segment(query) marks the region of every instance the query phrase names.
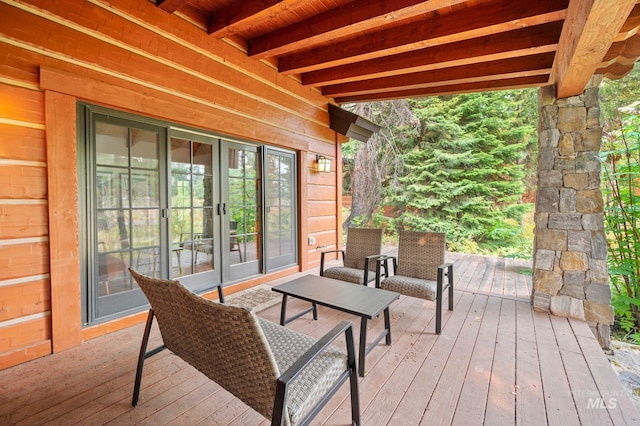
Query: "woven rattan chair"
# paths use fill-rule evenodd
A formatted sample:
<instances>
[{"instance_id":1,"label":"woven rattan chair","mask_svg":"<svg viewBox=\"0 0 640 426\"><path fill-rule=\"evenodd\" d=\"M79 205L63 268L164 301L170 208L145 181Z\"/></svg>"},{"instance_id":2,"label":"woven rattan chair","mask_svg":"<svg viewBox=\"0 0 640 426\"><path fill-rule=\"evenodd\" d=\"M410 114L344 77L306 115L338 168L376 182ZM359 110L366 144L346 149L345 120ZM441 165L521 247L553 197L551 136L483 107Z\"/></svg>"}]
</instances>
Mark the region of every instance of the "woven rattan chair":
<instances>
[{"instance_id":1,"label":"woven rattan chair","mask_svg":"<svg viewBox=\"0 0 640 426\"><path fill-rule=\"evenodd\" d=\"M349 228L347 234L346 250L332 250L321 253L320 275L326 277L358 284L366 285L375 278L376 264L375 259L379 258L381 253L382 239L382 230L374 228ZM325 255L332 253L342 253L343 265L324 269L325 259Z\"/></svg>"},{"instance_id":2,"label":"woven rattan chair","mask_svg":"<svg viewBox=\"0 0 640 426\"><path fill-rule=\"evenodd\" d=\"M405 295L428 300L436 300L436 323L435 330L436 334L441 334L442 300L444 290L448 289L448 309L453 311L453 265L445 262L446 239L444 233L401 231L399 238L398 253L397 257L385 256L379 259L376 277L376 287L397 292ZM381 279L380 266L389 260L393 260L394 275Z\"/></svg>"},{"instance_id":3,"label":"woven rattan chair","mask_svg":"<svg viewBox=\"0 0 640 426\"><path fill-rule=\"evenodd\" d=\"M360 424L359 398L354 346L351 323L345 320L318 341L258 317L252 312L244 308L221 304L195 295L176 281L155 279L141 275L129 268L131 274L145 294L151 305L140 351L132 401L135 407L138 402L144 359L166 348L178 356L277 425L308 424L346 380L350 379L352 418L353 424ZM146 348L154 316L157 318L164 345L148 353ZM330 343L344 333L346 340L347 354L333 347Z\"/></svg>"}]
</instances>

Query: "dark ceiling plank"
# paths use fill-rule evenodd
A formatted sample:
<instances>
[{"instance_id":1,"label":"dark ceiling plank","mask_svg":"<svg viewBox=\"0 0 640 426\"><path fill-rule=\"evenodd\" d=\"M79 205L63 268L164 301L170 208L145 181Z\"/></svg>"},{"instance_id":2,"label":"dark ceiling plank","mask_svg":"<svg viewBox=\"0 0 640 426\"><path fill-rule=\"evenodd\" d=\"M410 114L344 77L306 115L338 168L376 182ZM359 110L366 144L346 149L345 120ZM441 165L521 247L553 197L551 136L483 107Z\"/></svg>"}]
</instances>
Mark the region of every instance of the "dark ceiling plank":
<instances>
[{"instance_id":1,"label":"dark ceiling plank","mask_svg":"<svg viewBox=\"0 0 640 426\"><path fill-rule=\"evenodd\" d=\"M568 0L543 0L523 2L514 2L510 0L500 0L489 6L482 4L456 12L431 18L426 20L384 30L351 40L335 43L279 58L279 71L287 74L304 72L341 65L356 61L360 61L432 46L440 44L458 41L511 30L518 28L564 19L566 12L565 8Z\"/></svg>"},{"instance_id":2,"label":"dark ceiling plank","mask_svg":"<svg viewBox=\"0 0 640 426\"><path fill-rule=\"evenodd\" d=\"M417 98L431 96L438 96L489 91L539 87L548 84L549 78L548 74L536 76L500 80L496 80L445 86L439 86L426 89L391 91L373 94L339 97L334 100L339 104L359 102L379 101L397 99L404 99Z\"/></svg>"},{"instance_id":3,"label":"dark ceiling plank","mask_svg":"<svg viewBox=\"0 0 640 426\"><path fill-rule=\"evenodd\" d=\"M228 27L252 16L263 12L267 9L281 3L291 3L293 0L241 0L235 1L225 8L217 10L211 15L208 27L208 32L212 37L222 38L231 33Z\"/></svg>"},{"instance_id":4,"label":"dark ceiling plank","mask_svg":"<svg viewBox=\"0 0 640 426\"><path fill-rule=\"evenodd\" d=\"M532 76L550 73L555 54L553 51L528 57L507 59L488 62L481 65L468 65L417 73L328 86L323 87L322 92L324 96L340 97L381 92L427 88L437 86L450 85L480 81Z\"/></svg>"},{"instance_id":5,"label":"dark ceiling plank","mask_svg":"<svg viewBox=\"0 0 640 426\"><path fill-rule=\"evenodd\" d=\"M565 25L559 43L557 57L552 75L552 80L557 86L557 97L562 98L580 94L598 67L625 21L635 5L637 0L583 0L570 2Z\"/></svg>"},{"instance_id":6,"label":"dark ceiling plank","mask_svg":"<svg viewBox=\"0 0 640 426\"><path fill-rule=\"evenodd\" d=\"M330 84L335 84L372 78L377 78L400 74L411 73L509 58L532 55L538 53L551 52L556 50L559 36L562 29L562 22L553 22L542 25L527 27L512 31L428 48L390 56L383 58L378 58L332 68L304 73L302 77L302 83L315 87Z\"/></svg>"},{"instance_id":7,"label":"dark ceiling plank","mask_svg":"<svg viewBox=\"0 0 640 426\"><path fill-rule=\"evenodd\" d=\"M314 44L327 39L335 39L378 26L422 15L460 3L468 0L396 0L383 2L372 1L368 2L352 2L295 24L256 38L249 41L249 55L257 59L289 53L305 45Z\"/></svg>"},{"instance_id":8,"label":"dark ceiling plank","mask_svg":"<svg viewBox=\"0 0 640 426\"><path fill-rule=\"evenodd\" d=\"M157 0L156 3L157 7L164 11L169 13L173 13L177 11L182 5L189 3L189 0Z\"/></svg>"}]
</instances>

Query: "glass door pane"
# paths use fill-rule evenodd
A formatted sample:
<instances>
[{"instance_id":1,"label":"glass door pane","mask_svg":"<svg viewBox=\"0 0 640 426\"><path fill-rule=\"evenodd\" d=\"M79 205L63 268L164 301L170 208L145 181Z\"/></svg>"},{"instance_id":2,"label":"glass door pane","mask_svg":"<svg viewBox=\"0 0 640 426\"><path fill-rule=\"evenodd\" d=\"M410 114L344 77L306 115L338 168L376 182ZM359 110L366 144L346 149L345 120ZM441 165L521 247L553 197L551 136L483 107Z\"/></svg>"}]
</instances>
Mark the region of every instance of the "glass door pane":
<instances>
[{"instance_id":1,"label":"glass door pane","mask_svg":"<svg viewBox=\"0 0 640 426\"><path fill-rule=\"evenodd\" d=\"M266 230L266 247L265 254L267 265L267 272L279 268L296 264L297 260L297 213L295 191L295 154L268 149L266 157L266 220L265 224Z\"/></svg>"},{"instance_id":2,"label":"glass door pane","mask_svg":"<svg viewBox=\"0 0 640 426\"><path fill-rule=\"evenodd\" d=\"M155 277L161 277L161 244L162 226L161 222L160 161L161 132L156 128L146 128L122 121L105 118L96 120L94 130L95 134L92 193L95 209L93 232L93 269L95 276L93 281L94 318L101 318L144 305L146 300L126 269L131 266L143 274Z\"/></svg>"},{"instance_id":3,"label":"glass door pane","mask_svg":"<svg viewBox=\"0 0 640 426\"><path fill-rule=\"evenodd\" d=\"M197 139L186 137L172 137L170 141L170 159L171 179L170 188L171 226L170 235L171 245L170 276L175 279L179 278L188 287L195 291L211 288L213 282L219 282L218 270L220 240L218 235L214 210L217 194L215 183L220 181L214 177L214 155L217 141L203 136Z\"/></svg>"},{"instance_id":4,"label":"glass door pane","mask_svg":"<svg viewBox=\"0 0 640 426\"><path fill-rule=\"evenodd\" d=\"M224 222L223 230L225 237L224 247L227 247L225 258L229 266L224 278L234 280L261 272L262 251L261 218L261 167L259 153L256 147L227 142L224 152L226 169L226 178L228 182L221 214Z\"/></svg>"}]
</instances>

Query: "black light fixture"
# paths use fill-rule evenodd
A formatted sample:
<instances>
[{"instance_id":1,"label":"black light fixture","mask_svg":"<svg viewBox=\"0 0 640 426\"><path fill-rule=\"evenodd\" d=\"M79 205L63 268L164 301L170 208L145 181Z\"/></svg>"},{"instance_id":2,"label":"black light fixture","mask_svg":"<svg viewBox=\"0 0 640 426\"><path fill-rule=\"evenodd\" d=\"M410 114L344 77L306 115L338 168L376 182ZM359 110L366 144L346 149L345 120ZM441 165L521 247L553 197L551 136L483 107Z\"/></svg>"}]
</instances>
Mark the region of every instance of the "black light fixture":
<instances>
[{"instance_id":1,"label":"black light fixture","mask_svg":"<svg viewBox=\"0 0 640 426\"><path fill-rule=\"evenodd\" d=\"M321 155L317 155L316 158L316 171L318 172L322 172L327 173L331 171L331 161L330 159L326 157Z\"/></svg>"}]
</instances>

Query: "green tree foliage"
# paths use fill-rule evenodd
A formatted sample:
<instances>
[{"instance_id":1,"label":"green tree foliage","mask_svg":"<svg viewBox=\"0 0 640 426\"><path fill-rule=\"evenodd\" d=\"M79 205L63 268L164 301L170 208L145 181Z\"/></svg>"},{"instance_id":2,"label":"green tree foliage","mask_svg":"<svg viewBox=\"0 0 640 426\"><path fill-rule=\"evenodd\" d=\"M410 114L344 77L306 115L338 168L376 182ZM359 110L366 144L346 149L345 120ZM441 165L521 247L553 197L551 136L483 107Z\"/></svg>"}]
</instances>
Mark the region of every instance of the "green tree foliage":
<instances>
[{"instance_id":1,"label":"green tree foliage","mask_svg":"<svg viewBox=\"0 0 640 426\"><path fill-rule=\"evenodd\" d=\"M343 157L344 183L352 197L353 202L352 207L343 224L344 231L350 226L362 226L371 220L375 212L383 203L389 189L397 187L397 175L402 169L402 152L408 146L412 146L415 142L419 123L405 99L395 101L357 104L346 106L352 111L376 123L382 128L365 143L353 140L343 145L342 151Z\"/></svg>"},{"instance_id":2,"label":"green tree foliage","mask_svg":"<svg viewBox=\"0 0 640 426\"><path fill-rule=\"evenodd\" d=\"M608 128L620 130L620 119L619 108L627 106L639 99L640 95L640 67L635 67L630 73L620 80L612 80L604 79L600 86L601 110L601 119L605 132Z\"/></svg>"},{"instance_id":3,"label":"green tree foliage","mask_svg":"<svg viewBox=\"0 0 640 426\"><path fill-rule=\"evenodd\" d=\"M607 232L608 252L608 264L612 294L612 304L615 310L618 325L636 342L640 342L640 102L637 101L626 107L618 108L619 115L608 119L605 123L604 147L601 153L603 177L603 193L605 197L605 228ZM617 88L609 87L609 93L615 94ZM611 97L623 101L628 99L622 94L619 98ZM623 89L628 89L629 85L621 82Z\"/></svg>"},{"instance_id":4,"label":"green tree foliage","mask_svg":"<svg viewBox=\"0 0 640 426\"><path fill-rule=\"evenodd\" d=\"M494 92L432 98L410 101L413 111L420 121L420 136L403 154L404 168L398 186L390 200L399 214L396 227L446 232L450 249L455 250L495 252L499 247L518 246L522 231L521 219L526 207L520 202L525 189L526 177L535 157L537 115L535 91L516 91Z\"/></svg>"}]
</instances>

